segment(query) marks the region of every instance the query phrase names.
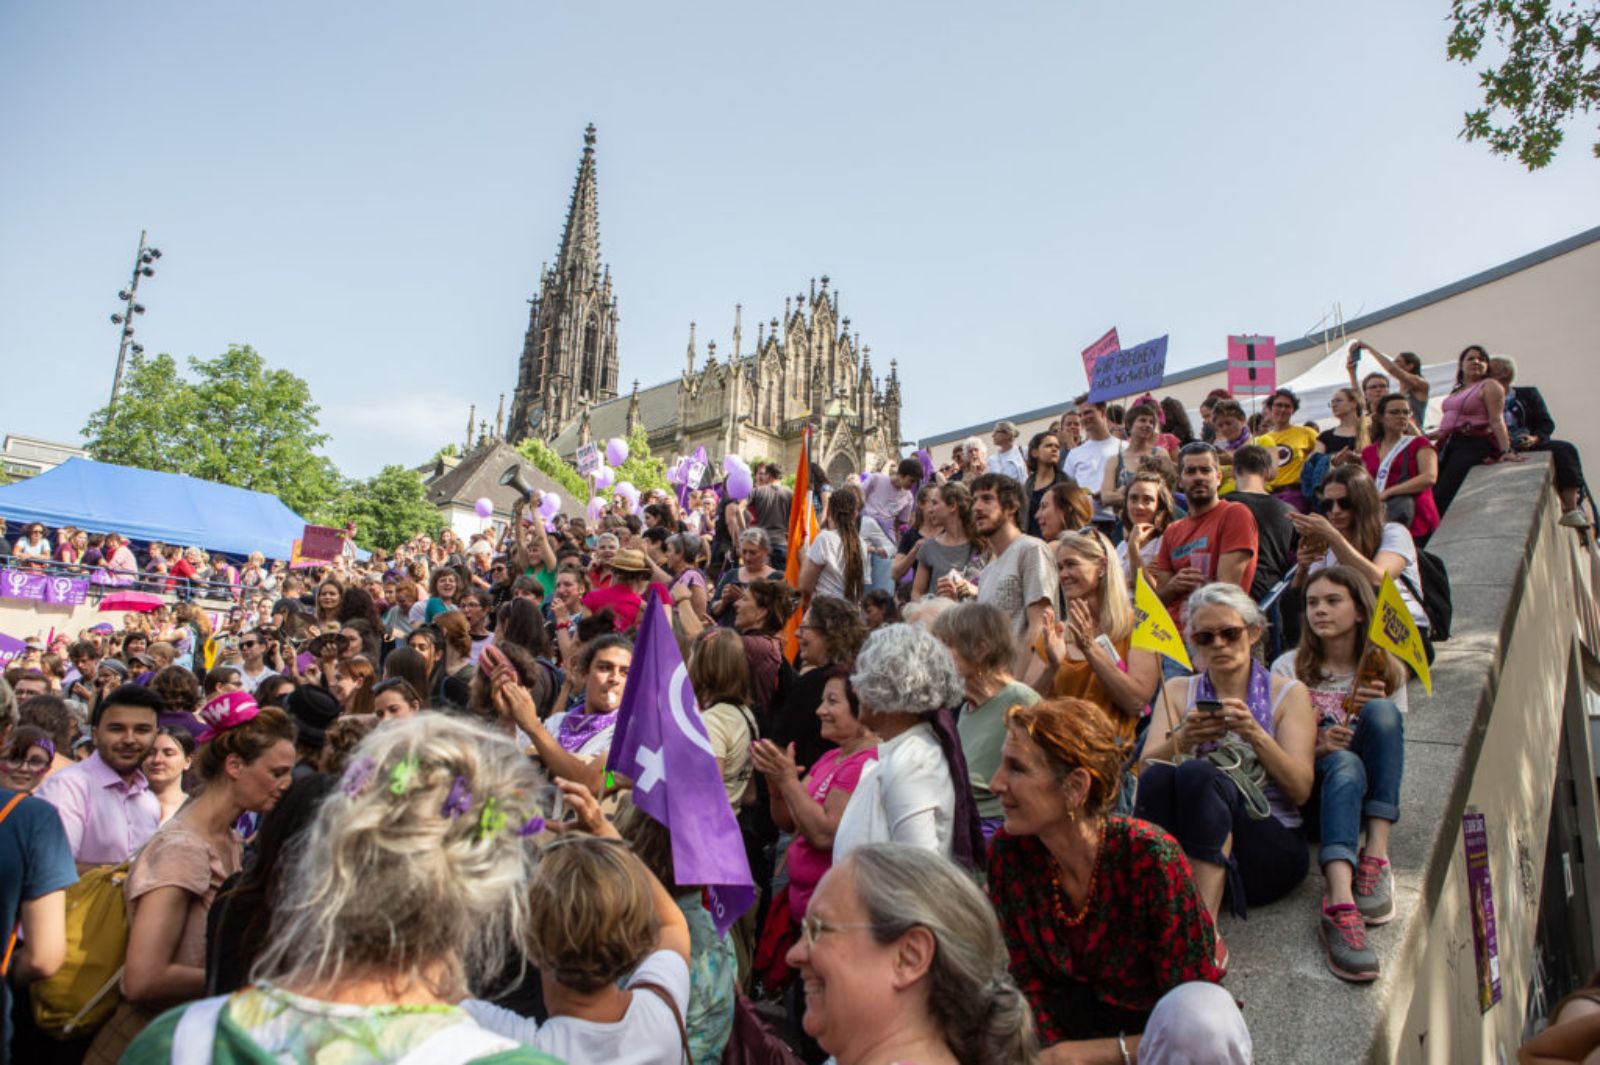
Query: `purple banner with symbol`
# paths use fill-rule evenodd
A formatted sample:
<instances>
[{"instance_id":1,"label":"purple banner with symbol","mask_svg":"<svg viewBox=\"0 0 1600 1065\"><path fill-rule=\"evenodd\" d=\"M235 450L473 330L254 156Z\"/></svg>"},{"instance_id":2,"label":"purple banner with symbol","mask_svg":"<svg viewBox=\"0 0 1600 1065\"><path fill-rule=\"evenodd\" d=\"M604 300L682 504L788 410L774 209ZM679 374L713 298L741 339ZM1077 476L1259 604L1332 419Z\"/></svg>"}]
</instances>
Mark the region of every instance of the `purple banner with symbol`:
<instances>
[{"instance_id":1,"label":"purple banner with symbol","mask_svg":"<svg viewBox=\"0 0 1600 1065\"><path fill-rule=\"evenodd\" d=\"M0 575L0 595L7 598L26 599L60 605L81 605L87 600L88 580L12 570Z\"/></svg>"},{"instance_id":2,"label":"purple banner with symbol","mask_svg":"<svg viewBox=\"0 0 1600 1065\"><path fill-rule=\"evenodd\" d=\"M1470 810L1463 817L1463 838L1469 889L1468 898L1477 975L1480 1012L1487 1012L1502 996L1497 929L1490 873L1487 832L1485 814Z\"/></svg>"}]
</instances>

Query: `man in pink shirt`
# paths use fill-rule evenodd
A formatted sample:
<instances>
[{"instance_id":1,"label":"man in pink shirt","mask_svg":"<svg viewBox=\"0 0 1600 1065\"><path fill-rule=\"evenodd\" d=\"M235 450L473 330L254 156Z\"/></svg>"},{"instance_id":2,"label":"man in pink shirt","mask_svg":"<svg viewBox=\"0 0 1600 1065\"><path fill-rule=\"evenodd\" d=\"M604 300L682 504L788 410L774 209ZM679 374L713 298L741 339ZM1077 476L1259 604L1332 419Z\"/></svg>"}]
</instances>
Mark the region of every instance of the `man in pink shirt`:
<instances>
[{"instance_id":1,"label":"man in pink shirt","mask_svg":"<svg viewBox=\"0 0 1600 1065\"><path fill-rule=\"evenodd\" d=\"M162 700L147 688L134 684L125 684L113 690L95 710L91 724L95 751L88 759L52 773L34 794L55 806L79 871L98 865L114 865L128 860L160 826L160 806L140 768L154 743Z\"/></svg>"},{"instance_id":2,"label":"man in pink shirt","mask_svg":"<svg viewBox=\"0 0 1600 1065\"><path fill-rule=\"evenodd\" d=\"M912 522L915 494L923 475L922 467L916 458L900 460L894 472L887 474L876 472L868 473L862 485L864 504L863 515L877 522L891 542L897 542L899 537L899 525Z\"/></svg>"}]
</instances>

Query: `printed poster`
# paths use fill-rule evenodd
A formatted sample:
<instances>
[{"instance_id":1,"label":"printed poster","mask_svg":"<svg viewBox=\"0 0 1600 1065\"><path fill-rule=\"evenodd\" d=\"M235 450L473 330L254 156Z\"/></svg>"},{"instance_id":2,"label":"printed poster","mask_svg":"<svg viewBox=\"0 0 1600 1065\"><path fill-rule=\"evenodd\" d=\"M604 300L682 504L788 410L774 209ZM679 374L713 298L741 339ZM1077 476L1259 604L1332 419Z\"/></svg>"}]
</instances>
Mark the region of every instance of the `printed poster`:
<instances>
[{"instance_id":1,"label":"printed poster","mask_svg":"<svg viewBox=\"0 0 1600 1065\"><path fill-rule=\"evenodd\" d=\"M1497 930L1489 863L1488 844L1485 814L1470 809L1463 815L1463 839L1468 881L1468 899L1473 937L1480 1012L1487 1012L1502 996Z\"/></svg>"}]
</instances>

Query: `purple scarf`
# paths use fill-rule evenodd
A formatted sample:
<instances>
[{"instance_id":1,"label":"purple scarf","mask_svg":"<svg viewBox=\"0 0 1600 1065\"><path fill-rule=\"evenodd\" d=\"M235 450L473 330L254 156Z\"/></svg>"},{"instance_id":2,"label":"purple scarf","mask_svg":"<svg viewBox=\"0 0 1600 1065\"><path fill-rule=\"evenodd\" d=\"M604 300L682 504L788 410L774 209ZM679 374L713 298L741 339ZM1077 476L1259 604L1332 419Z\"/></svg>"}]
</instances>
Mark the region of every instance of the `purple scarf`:
<instances>
[{"instance_id":1,"label":"purple scarf","mask_svg":"<svg viewBox=\"0 0 1600 1065\"><path fill-rule=\"evenodd\" d=\"M1246 701L1252 715L1269 735L1275 735L1272 713L1271 688L1271 676L1267 669L1258 662L1252 660L1251 671ZM1199 676L1196 692L1196 701L1213 701L1217 699L1215 689L1208 672L1202 671ZM1196 747L1196 753L1203 754L1217 746L1217 740Z\"/></svg>"},{"instance_id":2,"label":"purple scarf","mask_svg":"<svg viewBox=\"0 0 1600 1065\"><path fill-rule=\"evenodd\" d=\"M620 710L605 714L590 714L585 712L584 707L580 704L567 712L563 718L556 737L559 745L570 753L577 753L590 740L616 723Z\"/></svg>"},{"instance_id":3,"label":"purple scarf","mask_svg":"<svg viewBox=\"0 0 1600 1065\"><path fill-rule=\"evenodd\" d=\"M969 870L982 871L987 861L987 848L971 784L971 779L953 714L947 707L922 716L931 726L950 770L954 796L952 842L952 857L957 864Z\"/></svg>"}]
</instances>

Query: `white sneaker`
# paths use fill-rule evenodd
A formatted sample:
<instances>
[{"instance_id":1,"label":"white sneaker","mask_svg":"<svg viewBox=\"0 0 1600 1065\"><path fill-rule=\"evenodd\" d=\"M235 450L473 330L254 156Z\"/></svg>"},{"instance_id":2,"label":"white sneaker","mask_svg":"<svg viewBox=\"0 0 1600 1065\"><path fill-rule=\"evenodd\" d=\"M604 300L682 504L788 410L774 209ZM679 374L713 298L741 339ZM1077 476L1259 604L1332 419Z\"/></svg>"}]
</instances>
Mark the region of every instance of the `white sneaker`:
<instances>
[{"instance_id":1,"label":"white sneaker","mask_svg":"<svg viewBox=\"0 0 1600 1065\"><path fill-rule=\"evenodd\" d=\"M1592 523L1583 510L1576 508L1562 514L1557 524L1565 527L1583 529L1590 528Z\"/></svg>"}]
</instances>

